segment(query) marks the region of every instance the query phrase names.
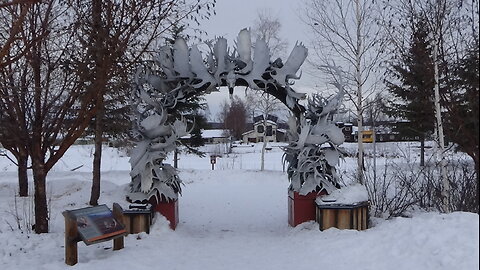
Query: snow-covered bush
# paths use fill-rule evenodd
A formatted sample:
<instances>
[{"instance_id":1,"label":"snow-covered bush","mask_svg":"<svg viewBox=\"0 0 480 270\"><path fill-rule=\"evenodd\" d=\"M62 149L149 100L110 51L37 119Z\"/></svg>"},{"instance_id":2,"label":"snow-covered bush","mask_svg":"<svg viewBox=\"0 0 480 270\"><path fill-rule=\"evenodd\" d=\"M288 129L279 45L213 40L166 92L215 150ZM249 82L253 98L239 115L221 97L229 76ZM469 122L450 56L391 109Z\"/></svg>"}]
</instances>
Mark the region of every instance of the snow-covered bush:
<instances>
[{"instance_id":1,"label":"snow-covered bush","mask_svg":"<svg viewBox=\"0 0 480 270\"><path fill-rule=\"evenodd\" d=\"M373 168L371 163L366 163L365 183L371 205L371 211L374 216L388 218L400 216L409 216L409 212L415 209L422 209L426 211L444 211L441 181L441 176L438 165L434 162L429 162L424 166L420 166L408 156L403 155L401 161L394 161L386 162L381 168L381 172L377 172L377 177L373 176ZM451 186L449 208L453 211L461 211L478 212L478 203L475 192L478 188L476 176L472 162L457 159L448 161L448 178Z\"/></svg>"}]
</instances>

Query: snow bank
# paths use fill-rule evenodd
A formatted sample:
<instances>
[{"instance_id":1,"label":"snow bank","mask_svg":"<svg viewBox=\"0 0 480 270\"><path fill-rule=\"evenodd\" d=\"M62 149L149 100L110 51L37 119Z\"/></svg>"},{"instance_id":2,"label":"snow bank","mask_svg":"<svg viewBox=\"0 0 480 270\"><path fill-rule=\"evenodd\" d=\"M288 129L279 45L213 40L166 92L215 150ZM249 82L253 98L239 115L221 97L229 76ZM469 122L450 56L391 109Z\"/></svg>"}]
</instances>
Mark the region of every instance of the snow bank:
<instances>
[{"instance_id":1,"label":"snow bank","mask_svg":"<svg viewBox=\"0 0 480 270\"><path fill-rule=\"evenodd\" d=\"M315 222L308 222L291 229L287 223L287 178L281 168L260 172L253 167L246 171L250 163L260 159L259 152L254 149L247 153L225 156L218 160L224 166L214 171L204 167L204 163L209 165L209 156L202 159L186 155L180 156L180 175L185 184L183 196L179 200L180 223L175 231L170 231L166 219L158 215L150 234L129 235L125 240L125 248L119 251L112 251L112 241L89 246L78 243L79 263L71 269L126 269L177 269L181 270L268 269L329 269L344 270L359 269L382 270L386 269L463 270L479 269L479 218L477 214L458 212L449 214L429 213L414 213L412 218L372 219L374 227L364 231L329 229L321 232ZM13 213L15 212L14 197L16 186L16 174L14 170L0 171L0 269L18 270L35 269L70 269L64 263L64 225L62 211L87 206L91 182L91 173L82 168L73 172L68 168L91 163L90 149L76 146L48 177L47 196L50 203L50 225L51 233L38 235L17 230ZM100 203L104 203L111 207L113 202L125 203L125 188L129 182L128 158L109 148L105 162L107 169L103 169ZM17 199L17 209L23 218L23 210L28 209L29 199ZM270 154L272 164L281 160L281 151L274 148ZM242 159L244 168L239 170L239 163Z\"/></svg>"}]
</instances>

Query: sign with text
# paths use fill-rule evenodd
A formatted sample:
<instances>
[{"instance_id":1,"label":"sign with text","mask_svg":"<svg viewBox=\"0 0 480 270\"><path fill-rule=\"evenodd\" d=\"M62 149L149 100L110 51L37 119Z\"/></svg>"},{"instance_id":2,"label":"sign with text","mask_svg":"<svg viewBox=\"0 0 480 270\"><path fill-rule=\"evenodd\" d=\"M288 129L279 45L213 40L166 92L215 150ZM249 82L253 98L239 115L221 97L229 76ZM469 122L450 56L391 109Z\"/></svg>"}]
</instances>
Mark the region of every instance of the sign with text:
<instances>
[{"instance_id":1,"label":"sign with text","mask_svg":"<svg viewBox=\"0 0 480 270\"><path fill-rule=\"evenodd\" d=\"M88 245L103 240L107 240L118 235L122 235L126 233L124 226L114 218L112 211L105 205L98 205L100 206L91 207L68 211L69 213L76 221L78 232L83 241Z\"/></svg>"}]
</instances>

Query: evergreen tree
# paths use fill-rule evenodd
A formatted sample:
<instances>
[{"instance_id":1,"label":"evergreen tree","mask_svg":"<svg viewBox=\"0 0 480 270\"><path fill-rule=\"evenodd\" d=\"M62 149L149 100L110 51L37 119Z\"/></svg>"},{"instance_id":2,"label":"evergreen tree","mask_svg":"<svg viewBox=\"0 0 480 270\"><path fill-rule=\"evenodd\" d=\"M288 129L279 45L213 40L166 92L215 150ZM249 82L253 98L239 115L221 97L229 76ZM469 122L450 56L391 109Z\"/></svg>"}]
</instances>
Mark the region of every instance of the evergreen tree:
<instances>
[{"instance_id":1,"label":"evergreen tree","mask_svg":"<svg viewBox=\"0 0 480 270\"><path fill-rule=\"evenodd\" d=\"M452 78L447 96L449 101L445 106L447 110L446 117L446 133L451 140L455 143L456 149L469 155L473 160L475 165L476 183L468 191L475 193L471 196L465 194L464 199L464 208L459 210L479 212L479 170L480 166L479 143L479 84L480 80L479 75L479 49L478 38L472 44L463 58L453 65Z\"/></svg>"},{"instance_id":2,"label":"evergreen tree","mask_svg":"<svg viewBox=\"0 0 480 270\"><path fill-rule=\"evenodd\" d=\"M424 166L424 140L433 133L435 122L433 121L434 113L433 91L434 85L434 68L432 56L432 50L429 44L429 33L426 23L421 19L416 22L412 23L413 30L409 50L399 56L399 58L394 60L387 72L389 79L385 82L389 91L395 98L386 104L386 110L389 115L409 120L409 124L403 126L401 132L410 137L418 137L422 148L421 161L421 165Z\"/></svg>"},{"instance_id":3,"label":"evergreen tree","mask_svg":"<svg viewBox=\"0 0 480 270\"><path fill-rule=\"evenodd\" d=\"M201 127L207 127L207 121L206 117L202 114L196 114L198 115L194 115L195 123L194 121L195 124L190 134L191 134L190 146L193 147L199 147L204 145L205 144L205 140L202 136Z\"/></svg>"},{"instance_id":4,"label":"evergreen tree","mask_svg":"<svg viewBox=\"0 0 480 270\"><path fill-rule=\"evenodd\" d=\"M201 130L208 127L207 120L203 112L206 108L206 105L204 97L200 95L195 95L187 98L186 102L179 104L175 107L175 111L170 113L174 118L179 119L182 117L188 121L192 125L190 133L191 139L187 142L183 142L182 144L187 147L187 152L203 156L204 153L194 148L204 145L204 140L201 134ZM190 36L184 32L187 26L183 24L173 25L171 32L171 36L165 39L166 43L170 45L174 44L176 39L181 38L187 41L189 40Z\"/></svg>"}]
</instances>

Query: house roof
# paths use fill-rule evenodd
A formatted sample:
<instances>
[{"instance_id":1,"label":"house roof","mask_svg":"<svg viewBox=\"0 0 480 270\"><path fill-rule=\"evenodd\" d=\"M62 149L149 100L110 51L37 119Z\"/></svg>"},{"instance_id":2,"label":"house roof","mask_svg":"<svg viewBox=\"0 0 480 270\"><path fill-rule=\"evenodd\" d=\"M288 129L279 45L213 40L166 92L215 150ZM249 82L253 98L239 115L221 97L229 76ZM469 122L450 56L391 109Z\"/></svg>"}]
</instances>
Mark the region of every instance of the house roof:
<instances>
[{"instance_id":1,"label":"house roof","mask_svg":"<svg viewBox=\"0 0 480 270\"><path fill-rule=\"evenodd\" d=\"M243 135L241 136L249 134L254 132L254 130L250 130L248 131L247 131L241 134Z\"/></svg>"},{"instance_id":2,"label":"house roof","mask_svg":"<svg viewBox=\"0 0 480 270\"><path fill-rule=\"evenodd\" d=\"M268 124L277 125L277 123L273 121L269 120L267 120L267 122ZM258 125L263 124L263 120L259 121L258 121L254 123L254 125Z\"/></svg>"}]
</instances>

